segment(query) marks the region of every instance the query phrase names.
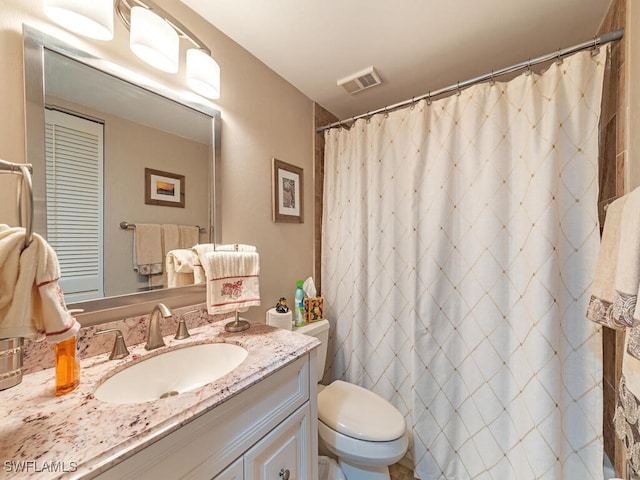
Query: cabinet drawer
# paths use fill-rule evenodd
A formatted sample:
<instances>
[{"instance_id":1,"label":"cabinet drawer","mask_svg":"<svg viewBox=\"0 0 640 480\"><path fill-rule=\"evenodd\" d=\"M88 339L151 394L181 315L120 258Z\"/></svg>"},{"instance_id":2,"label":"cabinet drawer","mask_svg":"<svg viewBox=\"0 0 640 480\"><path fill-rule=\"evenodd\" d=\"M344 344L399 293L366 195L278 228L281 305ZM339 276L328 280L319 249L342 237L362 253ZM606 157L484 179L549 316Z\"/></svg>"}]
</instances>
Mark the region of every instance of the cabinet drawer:
<instances>
[{"instance_id":1,"label":"cabinet drawer","mask_svg":"<svg viewBox=\"0 0 640 480\"><path fill-rule=\"evenodd\" d=\"M243 459L241 458L235 462L218 475L212 480L243 480L244 478Z\"/></svg>"},{"instance_id":2,"label":"cabinet drawer","mask_svg":"<svg viewBox=\"0 0 640 480\"><path fill-rule=\"evenodd\" d=\"M245 480L304 480L312 478L310 461L312 458L310 437L311 421L310 408L308 404L299 409L284 422L266 436L245 454L244 458L245 470Z\"/></svg>"}]
</instances>

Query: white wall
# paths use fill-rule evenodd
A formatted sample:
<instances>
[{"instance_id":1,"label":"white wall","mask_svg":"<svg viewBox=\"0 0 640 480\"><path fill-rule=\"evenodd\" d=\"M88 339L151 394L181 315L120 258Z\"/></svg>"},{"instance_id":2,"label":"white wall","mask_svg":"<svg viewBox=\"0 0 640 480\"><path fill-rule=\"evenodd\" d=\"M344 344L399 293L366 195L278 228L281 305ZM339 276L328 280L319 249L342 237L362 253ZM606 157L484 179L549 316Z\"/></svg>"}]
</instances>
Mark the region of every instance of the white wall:
<instances>
[{"instance_id":1,"label":"white wall","mask_svg":"<svg viewBox=\"0 0 640 480\"><path fill-rule=\"evenodd\" d=\"M221 98L215 103L222 113L220 177L222 212L222 241L226 243L244 243L256 245L261 255L261 307L251 309L245 316L254 320L264 320L264 312L282 296L293 298L296 280L306 278L312 271L313 223L312 143L313 133L312 102L306 97L225 35L211 26L180 2L173 0L156 0L157 4L174 16L206 43L221 68ZM143 64L128 50L128 32L119 19L115 19L115 39L106 43L77 37L52 23L43 13L42 0L3 0L0 4L0 132L0 158L16 162L25 162L24 100L22 64L22 23L26 23L66 42L148 76L157 81L176 89L185 89L184 65L176 75L164 74ZM304 224L273 223L271 219L271 162L273 157L304 168ZM15 180L4 174L0 179L0 223L15 224Z\"/></svg>"}]
</instances>

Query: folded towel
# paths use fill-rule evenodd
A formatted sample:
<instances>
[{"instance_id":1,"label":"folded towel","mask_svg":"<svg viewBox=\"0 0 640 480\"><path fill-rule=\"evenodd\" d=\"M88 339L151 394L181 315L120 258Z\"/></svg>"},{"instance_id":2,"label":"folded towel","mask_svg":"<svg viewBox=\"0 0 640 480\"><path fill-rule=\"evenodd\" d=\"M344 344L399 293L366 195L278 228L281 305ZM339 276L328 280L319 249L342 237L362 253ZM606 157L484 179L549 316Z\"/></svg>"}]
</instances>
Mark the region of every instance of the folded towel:
<instances>
[{"instance_id":1,"label":"folded towel","mask_svg":"<svg viewBox=\"0 0 640 480\"><path fill-rule=\"evenodd\" d=\"M191 249L178 249L168 252L166 259L166 268L168 281L167 285L169 288L190 285L194 284L194 273L193 273L195 254Z\"/></svg>"},{"instance_id":2,"label":"folded towel","mask_svg":"<svg viewBox=\"0 0 640 480\"><path fill-rule=\"evenodd\" d=\"M180 241L179 241L181 249L186 249L190 248L199 243L199 227L195 226L190 226L181 225L179 228Z\"/></svg>"},{"instance_id":3,"label":"folded towel","mask_svg":"<svg viewBox=\"0 0 640 480\"><path fill-rule=\"evenodd\" d=\"M594 322L616 329L626 328L626 323L621 324L617 323L613 316L613 306L616 296L615 282L620 242L620 234L623 210L628 196L624 196L611 203L607 209L606 217L592 287L592 293L587 311L587 318Z\"/></svg>"},{"instance_id":4,"label":"folded towel","mask_svg":"<svg viewBox=\"0 0 640 480\"><path fill-rule=\"evenodd\" d=\"M134 270L136 270L142 275L149 275L162 273L162 269L164 254L162 246L162 229L160 225L156 224L137 224L134 233Z\"/></svg>"},{"instance_id":5,"label":"folded towel","mask_svg":"<svg viewBox=\"0 0 640 480\"><path fill-rule=\"evenodd\" d=\"M58 284L60 269L56 253L41 236L33 233L33 240L29 246L23 249L25 241L25 229L0 225L0 300L0 338L23 337L36 341L46 340L55 343L65 340L76 334L81 326L66 309L62 291Z\"/></svg>"},{"instance_id":6,"label":"folded towel","mask_svg":"<svg viewBox=\"0 0 640 480\"><path fill-rule=\"evenodd\" d=\"M197 244L192 247L192 251L195 253L194 262L194 284L201 284L206 282L206 278L205 271L203 265L207 253L215 251L215 244Z\"/></svg>"},{"instance_id":7,"label":"folded towel","mask_svg":"<svg viewBox=\"0 0 640 480\"><path fill-rule=\"evenodd\" d=\"M177 249L182 248L180 244L180 236L179 229L178 225L172 224L162 224L162 243L164 256L162 257L164 258L168 252Z\"/></svg>"},{"instance_id":8,"label":"folded towel","mask_svg":"<svg viewBox=\"0 0 640 480\"><path fill-rule=\"evenodd\" d=\"M206 289L208 313L212 314L223 313L260 305L259 282L259 256L257 252L224 252L214 251L206 254L203 262L207 283Z\"/></svg>"}]
</instances>

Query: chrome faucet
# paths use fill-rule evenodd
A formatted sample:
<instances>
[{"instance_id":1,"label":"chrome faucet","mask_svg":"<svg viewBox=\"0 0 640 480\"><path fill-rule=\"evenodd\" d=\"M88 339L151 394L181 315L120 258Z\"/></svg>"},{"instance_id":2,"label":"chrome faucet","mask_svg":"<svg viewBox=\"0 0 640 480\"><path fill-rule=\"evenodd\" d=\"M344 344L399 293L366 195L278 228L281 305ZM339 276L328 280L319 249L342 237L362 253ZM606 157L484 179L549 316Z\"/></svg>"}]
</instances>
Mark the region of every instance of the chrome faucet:
<instances>
[{"instance_id":1,"label":"chrome faucet","mask_svg":"<svg viewBox=\"0 0 640 480\"><path fill-rule=\"evenodd\" d=\"M162 303L158 303L154 307L151 313L147 340L145 347L146 350L151 350L159 348L166 345L165 344L162 336L160 322L161 318L167 318L172 316L172 313L170 309Z\"/></svg>"}]
</instances>

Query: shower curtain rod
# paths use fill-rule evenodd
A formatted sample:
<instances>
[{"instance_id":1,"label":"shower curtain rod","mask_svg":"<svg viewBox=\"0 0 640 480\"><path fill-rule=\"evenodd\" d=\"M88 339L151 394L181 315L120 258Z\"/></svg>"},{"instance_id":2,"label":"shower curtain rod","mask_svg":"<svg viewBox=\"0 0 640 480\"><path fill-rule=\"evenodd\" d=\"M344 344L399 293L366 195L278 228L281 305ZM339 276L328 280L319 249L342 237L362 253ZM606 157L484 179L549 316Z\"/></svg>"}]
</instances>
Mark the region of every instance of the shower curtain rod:
<instances>
[{"instance_id":1,"label":"shower curtain rod","mask_svg":"<svg viewBox=\"0 0 640 480\"><path fill-rule=\"evenodd\" d=\"M477 77L437 90L404 101L332 123L328 125L316 128L316 131L319 132L344 125L355 121L362 118L366 118L381 113L387 113L415 103L424 99L431 99L434 97L453 92L481 82L494 80L495 77L511 73L522 69L527 68L556 59L561 59L566 56L584 50L591 48L595 49L604 44L621 39L624 33L624 29L618 29L593 38L593 39L574 46L559 50L556 52L544 55Z\"/></svg>"}]
</instances>

